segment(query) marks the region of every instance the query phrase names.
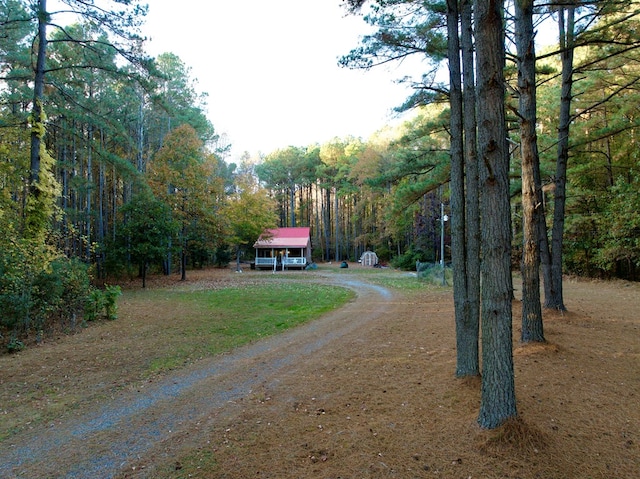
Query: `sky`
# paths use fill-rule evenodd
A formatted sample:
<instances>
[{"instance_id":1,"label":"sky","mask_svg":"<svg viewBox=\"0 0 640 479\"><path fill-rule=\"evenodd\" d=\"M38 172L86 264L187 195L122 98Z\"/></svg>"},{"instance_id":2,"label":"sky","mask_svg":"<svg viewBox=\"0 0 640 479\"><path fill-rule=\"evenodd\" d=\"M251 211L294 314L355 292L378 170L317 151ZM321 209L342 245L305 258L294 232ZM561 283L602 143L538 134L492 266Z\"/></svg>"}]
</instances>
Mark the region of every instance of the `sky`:
<instances>
[{"instance_id":1,"label":"sky","mask_svg":"<svg viewBox=\"0 0 640 479\"><path fill-rule=\"evenodd\" d=\"M146 46L146 52L154 56L167 52L175 53L190 70L192 78L197 79L197 91L208 93L207 115L219 135L224 133L232 148L229 160L234 161L246 151L253 156L289 146L306 146L352 135L366 140L371 134L388 124L400 121L391 109L401 103L411 94L410 89L394 81L406 74L402 66L376 68L366 71L345 69L338 66L338 58L359 45L359 38L371 30L360 17L346 16L340 0L148 0L149 11L143 33L151 39Z\"/></svg>"}]
</instances>

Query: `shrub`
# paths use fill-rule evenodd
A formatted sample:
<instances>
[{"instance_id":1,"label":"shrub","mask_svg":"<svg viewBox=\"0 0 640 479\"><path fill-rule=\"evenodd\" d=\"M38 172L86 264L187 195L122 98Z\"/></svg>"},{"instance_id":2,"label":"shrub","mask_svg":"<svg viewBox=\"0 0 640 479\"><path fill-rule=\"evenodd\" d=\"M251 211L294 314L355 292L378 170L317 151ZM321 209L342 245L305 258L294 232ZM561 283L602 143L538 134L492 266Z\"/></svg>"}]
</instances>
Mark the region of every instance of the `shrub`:
<instances>
[{"instance_id":1,"label":"shrub","mask_svg":"<svg viewBox=\"0 0 640 479\"><path fill-rule=\"evenodd\" d=\"M217 247L214 256L214 262L215 266L220 267L224 267L228 265L232 258L231 250L227 247Z\"/></svg>"},{"instance_id":2,"label":"shrub","mask_svg":"<svg viewBox=\"0 0 640 479\"><path fill-rule=\"evenodd\" d=\"M75 329L77 316L82 317L91 289L88 266L77 259L70 259L56 254L54 250L46 246L27 240L16 240L4 244L0 251L0 324L0 333L10 338L6 346L9 351L15 352L24 348L24 339L35 333L35 341L41 341L50 330L60 326L69 326Z\"/></svg>"},{"instance_id":3,"label":"shrub","mask_svg":"<svg viewBox=\"0 0 640 479\"><path fill-rule=\"evenodd\" d=\"M53 256L50 250L34 241L19 239L0 243L0 309L3 313L0 317L0 327L12 332L11 337L18 338L30 330L35 322L37 326L41 321L42 315L47 310L46 303L47 290L45 285L38 286L49 267Z\"/></svg>"},{"instance_id":4,"label":"shrub","mask_svg":"<svg viewBox=\"0 0 640 479\"><path fill-rule=\"evenodd\" d=\"M110 320L114 320L117 319L117 298L122 294L119 286L115 285L107 285L105 289L104 296L104 309L105 317Z\"/></svg>"},{"instance_id":5,"label":"shrub","mask_svg":"<svg viewBox=\"0 0 640 479\"><path fill-rule=\"evenodd\" d=\"M15 353L21 351L25 348L25 346L23 342L14 337L10 339L7 345L7 351L10 353Z\"/></svg>"},{"instance_id":6,"label":"shrub","mask_svg":"<svg viewBox=\"0 0 640 479\"><path fill-rule=\"evenodd\" d=\"M410 249L401 255L396 256L392 259L391 263L394 267L402 270L411 271L415 270L417 261L424 262L432 261L433 259L430 255L420 250Z\"/></svg>"},{"instance_id":7,"label":"shrub","mask_svg":"<svg viewBox=\"0 0 640 479\"><path fill-rule=\"evenodd\" d=\"M104 295L102 291L98 289L93 289L90 293L87 299L86 306L84 312L84 319L87 321L93 321L98 319L100 313L104 308Z\"/></svg>"},{"instance_id":8,"label":"shrub","mask_svg":"<svg viewBox=\"0 0 640 479\"><path fill-rule=\"evenodd\" d=\"M97 289L92 290L89 295L85 310L84 318L88 321L93 321L97 319L104 318L109 320L113 320L117 319L117 299L121 294L121 288L116 285L107 285L104 291Z\"/></svg>"}]
</instances>

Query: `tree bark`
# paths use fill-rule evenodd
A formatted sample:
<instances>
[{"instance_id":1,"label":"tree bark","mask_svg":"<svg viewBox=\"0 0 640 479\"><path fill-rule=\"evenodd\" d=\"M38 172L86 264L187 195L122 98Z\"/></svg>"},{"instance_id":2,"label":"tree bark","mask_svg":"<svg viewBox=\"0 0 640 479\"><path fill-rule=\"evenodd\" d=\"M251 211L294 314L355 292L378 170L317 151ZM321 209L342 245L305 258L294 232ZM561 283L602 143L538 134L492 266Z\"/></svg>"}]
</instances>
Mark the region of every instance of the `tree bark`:
<instances>
[{"instance_id":1,"label":"tree bark","mask_svg":"<svg viewBox=\"0 0 640 479\"><path fill-rule=\"evenodd\" d=\"M458 27L459 12L457 0L447 0L448 57L450 85L449 90L450 114L451 198L451 236L454 302L456 331L456 348L457 354L456 377L474 376L478 374L478 359L477 354L478 332L470 326L466 264L465 231L465 213L464 156L462 75L460 57L460 45Z\"/></svg>"},{"instance_id":2,"label":"tree bark","mask_svg":"<svg viewBox=\"0 0 640 479\"><path fill-rule=\"evenodd\" d=\"M38 0L37 7L38 24L37 47L37 55L34 74L34 91L31 118L32 125L40 124L43 114L42 104L44 96L44 85L46 61L47 38L46 33L48 18L48 14L46 4L46 0ZM32 128L31 134L30 157L30 194L37 195L37 184L39 179L40 165L40 146L42 139L42 132L37 128Z\"/></svg>"},{"instance_id":3,"label":"tree bark","mask_svg":"<svg viewBox=\"0 0 640 479\"><path fill-rule=\"evenodd\" d=\"M512 350L511 274L510 269L511 238L509 184L509 156L506 135L504 100L505 93L503 72L505 59L504 45L503 4L492 0L476 0L475 5L476 58L478 114L478 154L481 159L480 178L480 206L482 217L481 250L482 306L482 360L483 365L480 409L478 421L482 428L496 428L508 419L517 415Z\"/></svg>"},{"instance_id":4,"label":"tree bark","mask_svg":"<svg viewBox=\"0 0 640 479\"><path fill-rule=\"evenodd\" d=\"M85 257L88 262L92 262L92 243L93 239L92 234L92 221L91 221L93 214L92 196L94 187L93 168L93 141L94 129L92 123L89 123L87 127L87 163L86 180L87 182L85 204L85 236L86 240L85 249ZM92 91L90 87L90 98L92 95Z\"/></svg>"},{"instance_id":5,"label":"tree bark","mask_svg":"<svg viewBox=\"0 0 640 479\"><path fill-rule=\"evenodd\" d=\"M537 119L536 106L535 63L536 59L534 40L535 36L533 24L533 0L517 0L514 5L515 9L515 25L518 66L519 117L520 125L520 143L522 167L523 247L521 271L522 275L522 321L521 342L544 342L542 310L540 296L540 257L538 247L538 217L542 210L542 205L538 204L536 189L541 187L535 180L536 176L540 178L536 128ZM537 176L534 170L538 170Z\"/></svg>"},{"instance_id":6,"label":"tree bark","mask_svg":"<svg viewBox=\"0 0 640 479\"><path fill-rule=\"evenodd\" d=\"M559 34L561 45L562 81L559 118L554 200L554 208L551 251L551 280L550 297L545 298L545 307L561 310L566 310L563 299L562 276L563 272L562 267L564 223L566 196L566 175L569 152L569 134L571 118L571 109L573 74L573 61L575 26L574 19L575 7L570 6L559 8Z\"/></svg>"},{"instance_id":7,"label":"tree bark","mask_svg":"<svg viewBox=\"0 0 640 479\"><path fill-rule=\"evenodd\" d=\"M461 37L463 72L463 116L466 188L465 193L465 226L466 262L466 281L468 308L465 328L468 341L467 347L469 351L467 357L468 362L465 368L467 375L480 375L479 354L480 301L480 224L477 145L476 99L472 12L473 8L472 4L473 0L461 0Z\"/></svg>"},{"instance_id":8,"label":"tree bark","mask_svg":"<svg viewBox=\"0 0 640 479\"><path fill-rule=\"evenodd\" d=\"M342 257L340 246L340 225L339 204L339 200L336 187L333 190L334 214L334 233L335 261L341 261Z\"/></svg>"},{"instance_id":9,"label":"tree bark","mask_svg":"<svg viewBox=\"0 0 640 479\"><path fill-rule=\"evenodd\" d=\"M323 224L325 240L325 247L326 261L330 261L331 257L331 195L330 188L326 187L324 190L324 197L325 199L323 213Z\"/></svg>"}]
</instances>

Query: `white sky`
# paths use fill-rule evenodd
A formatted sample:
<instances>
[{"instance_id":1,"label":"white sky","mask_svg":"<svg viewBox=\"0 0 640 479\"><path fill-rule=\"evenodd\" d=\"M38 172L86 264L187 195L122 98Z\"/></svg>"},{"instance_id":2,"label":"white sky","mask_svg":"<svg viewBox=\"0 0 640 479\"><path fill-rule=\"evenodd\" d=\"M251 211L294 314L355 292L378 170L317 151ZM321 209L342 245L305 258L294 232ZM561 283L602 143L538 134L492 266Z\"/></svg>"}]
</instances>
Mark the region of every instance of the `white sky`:
<instances>
[{"instance_id":1,"label":"white sky","mask_svg":"<svg viewBox=\"0 0 640 479\"><path fill-rule=\"evenodd\" d=\"M346 17L339 0L149 0L149 11L144 32L151 39L145 50L154 57L163 52L174 52L191 70L192 77L198 80L198 89L208 94L208 115L218 134L226 134L232 146L232 153L228 160L235 161L245 150L254 155L261 152L266 154L289 145L304 146L350 135L367 139L369 135L393 121L392 108L402 103L411 91L393 81L405 74L396 69L379 67L370 71L353 71L337 66L337 59L359 45L359 37L367 32L367 25L358 17Z\"/></svg>"}]
</instances>

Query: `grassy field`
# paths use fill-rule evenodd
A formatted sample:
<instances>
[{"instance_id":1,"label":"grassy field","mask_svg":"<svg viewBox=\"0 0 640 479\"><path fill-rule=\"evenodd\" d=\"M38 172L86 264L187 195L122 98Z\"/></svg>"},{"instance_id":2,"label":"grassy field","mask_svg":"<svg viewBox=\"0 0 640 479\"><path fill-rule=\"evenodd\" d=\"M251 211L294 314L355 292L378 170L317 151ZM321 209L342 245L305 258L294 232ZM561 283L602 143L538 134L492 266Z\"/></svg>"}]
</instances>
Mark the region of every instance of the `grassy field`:
<instances>
[{"instance_id":1,"label":"grassy field","mask_svg":"<svg viewBox=\"0 0 640 479\"><path fill-rule=\"evenodd\" d=\"M196 358L209 357L242 345L280 332L313 319L340 306L353 297L354 293L346 289L324 285L307 284L299 282L272 282L260 284L252 284L215 290L181 291L167 291L150 293L157 308L177 308L186 314L177 314L174 321L163 329L164 339L172 345L162 355L151 362L149 372L154 373L179 367Z\"/></svg>"}]
</instances>

